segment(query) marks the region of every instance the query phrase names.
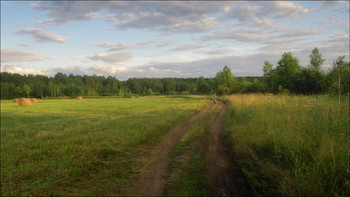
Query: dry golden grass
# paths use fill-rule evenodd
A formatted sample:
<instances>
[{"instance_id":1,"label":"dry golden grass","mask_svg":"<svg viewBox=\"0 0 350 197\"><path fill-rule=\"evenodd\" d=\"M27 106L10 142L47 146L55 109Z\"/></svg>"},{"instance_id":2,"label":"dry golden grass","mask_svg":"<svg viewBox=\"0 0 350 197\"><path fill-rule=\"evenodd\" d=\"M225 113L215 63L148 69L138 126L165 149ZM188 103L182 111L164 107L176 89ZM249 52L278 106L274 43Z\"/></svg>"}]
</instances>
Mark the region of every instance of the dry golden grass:
<instances>
[{"instance_id":1,"label":"dry golden grass","mask_svg":"<svg viewBox=\"0 0 350 197\"><path fill-rule=\"evenodd\" d=\"M30 99L22 98L21 97L17 103L18 106L31 106L32 103Z\"/></svg>"},{"instance_id":2,"label":"dry golden grass","mask_svg":"<svg viewBox=\"0 0 350 197\"><path fill-rule=\"evenodd\" d=\"M37 99L35 98L30 98L31 103L32 103L35 104L33 103L38 103Z\"/></svg>"},{"instance_id":3,"label":"dry golden grass","mask_svg":"<svg viewBox=\"0 0 350 197\"><path fill-rule=\"evenodd\" d=\"M83 97L80 96L76 97L76 100L82 100L82 98Z\"/></svg>"}]
</instances>

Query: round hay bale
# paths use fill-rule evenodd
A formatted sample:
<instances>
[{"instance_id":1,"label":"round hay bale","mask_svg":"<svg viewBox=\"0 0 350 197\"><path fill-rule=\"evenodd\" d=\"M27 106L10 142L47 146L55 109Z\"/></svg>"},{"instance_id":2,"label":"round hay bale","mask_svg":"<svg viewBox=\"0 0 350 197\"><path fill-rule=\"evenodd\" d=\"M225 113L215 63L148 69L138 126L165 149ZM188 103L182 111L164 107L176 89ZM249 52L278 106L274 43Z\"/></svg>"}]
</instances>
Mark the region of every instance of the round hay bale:
<instances>
[{"instance_id":1,"label":"round hay bale","mask_svg":"<svg viewBox=\"0 0 350 197\"><path fill-rule=\"evenodd\" d=\"M37 103L38 103L37 99L35 98L31 98L30 101L31 99L31 103L34 103L32 104Z\"/></svg>"},{"instance_id":2,"label":"round hay bale","mask_svg":"<svg viewBox=\"0 0 350 197\"><path fill-rule=\"evenodd\" d=\"M31 106L32 103L30 99L22 98L21 97L17 103L18 106Z\"/></svg>"},{"instance_id":3,"label":"round hay bale","mask_svg":"<svg viewBox=\"0 0 350 197\"><path fill-rule=\"evenodd\" d=\"M76 100L82 100L82 98L83 97L80 96L76 97Z\"/></svg>"},{"instance_id":4,"label":"round hay bale","mask_svg":"<svg viewBox=\"0 0 350 197\"><path fill-rule=\"evenodd\" d=\"M14 97L13 102L18 102L20 100L16 98L15 99Z\"/></svg>"}]
</instances>

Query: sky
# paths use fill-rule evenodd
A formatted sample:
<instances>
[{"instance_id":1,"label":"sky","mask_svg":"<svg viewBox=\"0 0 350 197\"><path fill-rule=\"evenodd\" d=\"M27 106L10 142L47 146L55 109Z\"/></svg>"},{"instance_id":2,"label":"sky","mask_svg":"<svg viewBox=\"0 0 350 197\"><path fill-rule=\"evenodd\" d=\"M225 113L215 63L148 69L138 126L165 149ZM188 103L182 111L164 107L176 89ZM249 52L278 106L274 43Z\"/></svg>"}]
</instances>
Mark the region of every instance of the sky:
<instances>
[{"instance_id":1,"label":"sky","mask_svg":"<svg viewBox=\"0 0 350 197\"><path fill-rule=\"evenodd\" d=\"M344 55L349 62L349 1L199 1L97 1L1 1L1 72L25 74L37 74L53 76L58 72L77 75L95 75L113 76L122 81L132 77L172 77L187 78L203 76L214 77L225 65L230 68L234 76L263 76L264 61L270 61L275 67L284 52L290 52L299 59L300 65L306 68L309 64L311 51L317 47L325 60L322 69L326 71L332 67L332 63L340 56Z\"/></svg>"}]
</instances>

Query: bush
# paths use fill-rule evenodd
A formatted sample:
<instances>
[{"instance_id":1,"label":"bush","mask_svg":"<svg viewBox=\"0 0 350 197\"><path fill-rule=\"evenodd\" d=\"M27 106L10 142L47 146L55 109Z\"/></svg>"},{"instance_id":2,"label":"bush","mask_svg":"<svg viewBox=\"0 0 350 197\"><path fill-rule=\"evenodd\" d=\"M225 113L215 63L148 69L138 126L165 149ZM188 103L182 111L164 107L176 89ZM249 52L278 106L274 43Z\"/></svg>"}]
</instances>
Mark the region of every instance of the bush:
<instances>
[{"instance_id":1,"label":"bush","mask_svg":"<svg viewBox=\"0 0 350 197\"><path fill-rule=\"evenodd\" d=\"M230 89L228 87L224 87L226 88L223 88L223 94L226 95L230 94Z\"/></svg>"}]
</instances>

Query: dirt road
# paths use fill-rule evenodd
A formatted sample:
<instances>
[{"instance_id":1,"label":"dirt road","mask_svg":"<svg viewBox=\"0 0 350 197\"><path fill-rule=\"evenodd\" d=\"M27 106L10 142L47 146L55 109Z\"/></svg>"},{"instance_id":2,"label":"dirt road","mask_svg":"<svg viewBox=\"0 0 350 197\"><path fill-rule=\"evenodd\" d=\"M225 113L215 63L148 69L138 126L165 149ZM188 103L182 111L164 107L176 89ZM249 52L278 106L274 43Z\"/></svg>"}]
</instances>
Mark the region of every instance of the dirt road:
<instances>
[{"instance_id":1,"label":"dirt road","mask_svg":"<svg viewBox=\"0 0 350 197\"><path fill-rule=\"evenodd\" d=\"M211 127L212 141L210 144L208 152L209 160L208 189L208 196L245 196L254 196L249 184L245 180L243 175L239 167L235 163L232 158L230 151L231 147L225 144L221 131L222 127L222 122L224 118L227 111L227 105L225 105L219 114L214 121Z\"/></svg>"},{"instance_id":2,"label":"dirt road","mask_svg":"<svg viewBox=\"0 0 350 197\"><path fill-rule=\"evenodd\" d=\"M149 162L141 172L139 179L134 186L125 192L122 196L160 196L163 194L165 185L167 183L166 176L166 169L170 162L169 154L176 146L185 131L193 122L197 120L202 116L209 110L211 109L212 105L210 105L200 112L194 115L185 122L168 131L161 139L159 144L157 144L152 148L151 152L151 156L147 158Z\"/></svg>"},{"instance_id":3,"label":"dirt road","mask_svg":"<svg viewBox=\"0 0 350 197\"><path fill-rule=\"evenodd\" d=\"M211 126L211 140L208 150L209 166L207 192L208 190L208 196L254 196L249 184L246 182L242 173L233 160L230 154L230 147L225 145L221 132L222 126L222 122L225 116L228 107L225 104L218 116L215 119ZM168 131L165 135L161 137L160 142L152 148L150 156L147 157L148 162L145 167L141 172L138 180L133 187L124 192L121 196L162 196L167 182L166 176L167 176L166 170L170 162L169 154L173 151L177 144L188 127L195 121L202 117L206 112L210 110L213 105L213 103L206 108L193 116L185 122Z\"/></svg>"}]
</instances>

